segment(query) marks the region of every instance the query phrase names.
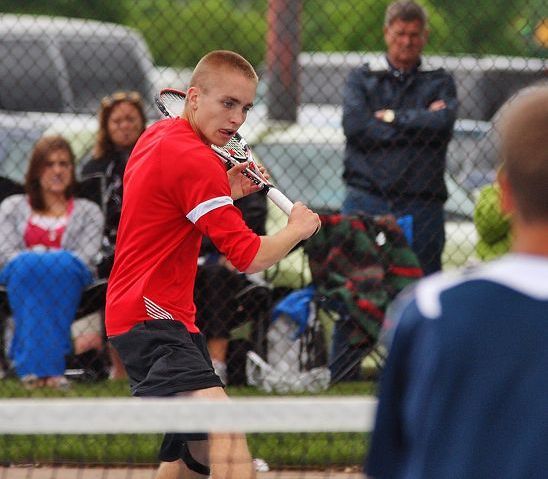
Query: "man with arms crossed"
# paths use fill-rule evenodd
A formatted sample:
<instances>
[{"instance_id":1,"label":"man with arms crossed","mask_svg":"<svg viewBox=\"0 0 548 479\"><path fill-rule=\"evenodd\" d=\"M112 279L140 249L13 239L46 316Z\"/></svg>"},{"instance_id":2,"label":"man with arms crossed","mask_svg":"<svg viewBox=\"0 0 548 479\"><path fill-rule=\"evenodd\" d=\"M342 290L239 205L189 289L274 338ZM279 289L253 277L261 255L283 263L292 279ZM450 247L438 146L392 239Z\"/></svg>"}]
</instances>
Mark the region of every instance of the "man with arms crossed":
<instances>
[{"instance_id":1,"label":"man with arms crossed","mask_svg":"<svg viewBox=\"0 0 548 479\"><path fill-rule=\"evenodd\" d=\"M387 48L385 57L381 60L383 67L374 69L368 63L351 71L345 85L343 107L343 128L346 139L343 179L348 187L342 209L344 214L365 213L371 215L393 214L397 217L411 215L413 220L413 237L412 246L426 275L441 270L441 257L445 241L443 207L447 194L444 178L447 147L451 138L457 112L456 86L451 75L442 69L431 70L424 66L421 56L429 35L427 11L414 1L398 0L387 6L383 33Z\"/></svg>"},{"instance_id":2,"label":"man with arms crossed","mask_svg":"<svg viewBox=\"0 0 548 479\"><path fill-rule=\"evenodd\" d=\"M240 173L246 164L235 166L227 173L225 167L208 145L225 145L243 123L254 100L258 79L251 65L237 53L226 51L214 51L202 58L193 72L182 117L160 121L145 131L132 151L124 177L124 197L114 265L109 281L106 312L107 335L125 363L133 396L181 396L214 399L227 399L221 381L214 372L204 339L195 324L195 306L193 302L193 290L202 235L208 236L216 247L238 270L249 273L261 271L283 258L296 244L312 235L320 225L319 217L301 203L295 203L286 227L271 236L258 236L247 227L232 200L258 190ZM157 477L163 479L208 477L211 471L213 477L246 479L255 475L244 435L236 434L179 434L166 434L160 452L161 462Z\"/></svg>"},{"instance_id":3,"label":"man with arms crossed","mask_svg":"<svg viewBox=\"0 0 548 479\"><path fill-rule=\"evenodd\" d=\"M425 275L441 270L441 259L445 241L444 222L444 203L448 195L444 178L447 148L451 137L457 111L456 87L452 76L442 69L431 70L424 66L421 56L429 35L427 11L414 1L400 0L388 4L383 31L387 48L382 67L378 69L366 64L351 71L345 84L343 107L343 128L346 139L343 179L346 185L346 194L342 207L342 214L393 215L399 218L403 217L412 218L412 248L419 260ZM350 348L346 321L337 321L334 328L330 366L333 377L342 377L346 380L358 380L361 360L367 352L365 348Z\"/></svg>"},{"instance_id":4,"label":"man with arms crossed","mask_svg":"<svg viewBox=\"0 0 548 479\"><path fill-rule=\"evenodd\" d=\"M503 478L508 479L545 477L548 466L546 443L548 432L547 394L548 386L548 203L548 87L544 86L513 99L496 126L500 129L502 169L499 176L502 208L511 218L513 238L512 252L497 260L460 273L434 275L419 282L415 290L399 298L388 318L393 325L390 351L381 384L377 418L366 468L367 474L375 478Z\"/></svg>"}]
</instances>

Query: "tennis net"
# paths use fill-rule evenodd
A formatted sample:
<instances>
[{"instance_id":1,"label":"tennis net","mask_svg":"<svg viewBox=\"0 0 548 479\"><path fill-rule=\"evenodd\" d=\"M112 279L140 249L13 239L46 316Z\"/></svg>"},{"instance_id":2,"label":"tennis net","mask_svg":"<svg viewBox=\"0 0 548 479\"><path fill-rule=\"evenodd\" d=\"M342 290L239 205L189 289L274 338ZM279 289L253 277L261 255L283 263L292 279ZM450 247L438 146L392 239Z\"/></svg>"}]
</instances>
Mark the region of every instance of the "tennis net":
<instances>
[{"instance_id":1,"label":"tennis net","mask_svg":"<svg viewBox=\"0 0 548 479\"><path fill-rule=\"evenodd\" d=\"M141 479L154 477L158 451L164 431L179 432L246 433L260 479L317 479L321 478L344 479L361 478L361 466L367 447L368 433L373 425L376 400L369 397L276 397L234 398L228 401L218 401L176 398L16 399L0 400L0 479L84 479L95 477L106 479Z\"/></svg>"}]
</instances>

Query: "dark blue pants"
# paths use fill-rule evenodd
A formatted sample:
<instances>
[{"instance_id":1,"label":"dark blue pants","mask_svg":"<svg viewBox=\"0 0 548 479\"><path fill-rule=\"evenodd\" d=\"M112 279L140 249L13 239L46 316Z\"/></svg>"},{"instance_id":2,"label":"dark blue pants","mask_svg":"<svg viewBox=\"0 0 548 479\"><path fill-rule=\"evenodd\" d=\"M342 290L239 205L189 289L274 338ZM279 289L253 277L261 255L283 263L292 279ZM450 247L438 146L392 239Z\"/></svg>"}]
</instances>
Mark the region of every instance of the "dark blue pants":
<instances>
[{"instance_id":1,"label":"dark blue pants","mask_svg":"<svg viewBox=\"0 0 548 479\"><path fill-rule=\"evenodd\" d=\"M65 373L65 355L72 351L71 325L75 318L83 289L91 283L94 277L83 262L69 251L59 250L46 252L24 251L8 262L0 273L0 284L7 284L7 292L14 323L14 333L9 354L19 378L33 373L37 377L60 376Z\"/></svg>"}]
</instances>

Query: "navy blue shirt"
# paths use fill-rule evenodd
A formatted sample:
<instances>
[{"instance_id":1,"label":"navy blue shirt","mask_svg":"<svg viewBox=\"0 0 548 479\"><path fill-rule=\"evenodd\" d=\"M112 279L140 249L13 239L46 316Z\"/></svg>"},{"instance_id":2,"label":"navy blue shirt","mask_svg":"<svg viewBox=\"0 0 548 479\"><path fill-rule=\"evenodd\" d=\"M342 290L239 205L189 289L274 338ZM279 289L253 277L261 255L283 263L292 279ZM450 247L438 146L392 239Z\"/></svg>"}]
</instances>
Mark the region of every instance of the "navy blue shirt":
<instances>
[{"instance_id":1,"label":"navy blue shirt","mask_svg":"<svg viewBox=\"0 0 548 479\"><path fill-rule=\"evenodd\" d=\"M452 478L548 478L548 259L523 255L510 255L500 260L462 273L437 274L422 280L414 290L402 295L387 316L387 324L393 324L390 351L381 382L376 424L365 468L368 475L375 478L437 479Z\"/></svg>"}]
</instances>

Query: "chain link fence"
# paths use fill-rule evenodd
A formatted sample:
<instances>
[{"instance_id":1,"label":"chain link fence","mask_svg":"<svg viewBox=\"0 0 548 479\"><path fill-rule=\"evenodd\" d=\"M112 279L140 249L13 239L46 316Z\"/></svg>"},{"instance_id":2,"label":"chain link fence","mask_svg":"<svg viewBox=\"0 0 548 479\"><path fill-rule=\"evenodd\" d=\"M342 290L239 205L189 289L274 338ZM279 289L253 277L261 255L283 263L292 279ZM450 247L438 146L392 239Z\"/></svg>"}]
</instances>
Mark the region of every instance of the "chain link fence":
<instances>
[{"instance_id":1,"label":"chain link fence","mask_svg":"<svg viewBox=\"0 0 548 479\"><path fill-rule=\"evenodd\" d=\"M1 396L35 394L26 390L44 385L43 374L30 368L17 370L30 348L36 364L44 353L52 350L67 372L45 376L67 376L75 381L53 380L44 391L72 387L79 394L123 394L126 390L108 379L109 373L124 378L115 357L104 344L101 314L109 268L108 264L91 280L86 274L112 255L121 199L121 179L129 145L116 148L114 140L101 151L99 131L109 129L98 114L122 102L133 104L134 122L151 123L161 118L152 98L162 87L186 88L195 62L213 49L232 49L246 56L260 75L256 103L241 131L280 189L294 200L301 200L329 218L340 211L345 197L344 165L346 138L343 123L344 86L351 72L366 63L379 74L387 71L383 23L387 3L370 0L161 0L127 0L118 2L0 2L0 175L2 179L2 283L1 290L2 367ZM548 17L543 0L525 0L508 2L432 0L423 4L429 15L429 34L420 68L431 72L443 68L455 81L458 107L448 146L440 143L438 154L445 156L444 178L446 183L444 269L480 261L475 248L479 239L473 220L479 189L494 181L498 162L492 120L500 106L517 90L547 78ZM196 292L199 318L208 337L222 349L215 366L228 365L228 384L244 385L251 379L245 375L246 351L254 350L253 383L271 391L318 390L330 384L325 375L333 322L349 315L326 305L327 286L310 298L310 315L281 311L276 332L269 331L273 308L290 293L312 285L319 286L305 248L300 248L260 277L243 277L220 265L212 248L205 250L209 263L201 268ZM52 159L46 151L43 161L51 163L74 192L74 208L67 202L68 223L25 203L6 203L5 198L25 192L24 185L32 175L28 167L38 139L54 135L65 137L74 153L74 176L61 172L70 158ZM20 284L12 286L6 267L20 256L69 249L61 235L70 231L80 197L96 205L81 222L77 241L94 261L70 263L70 276L57 271L66 259L33 262L35 270L18 271L25 276L25 295ZM377 224L370 227L376 242L367 265L355 246L345 252L349 275L352 263L381 268L386 281L376 282L349 301L369 299L383 310L399 288L390 283L386 269L390 264L384 245L393 231ZM283 224L284 217L260 195L251 205L241 204L247 222L260 232L273 232ZM385 353L373 344L382 319L359 310L350 316L361 325L375 354L361 363L365 372L374 374ZM298 386L269 385L261 358L268 361L269 355L297 379ZM46 242L32 237L31 226L50 232ZM286 350L274 354L271 333ZM30 295L45 301L29 312ZM100 167L84 167L106 151ZM84 236L92 223L98 232L93 239ZM76 287L75 299L67 305L66 295ZM319 367L319 376L307 377L310 367ZM428 180L429 168L419 171L419 177ZM295 343L296 330L307 332ZM55 277L63 277L63 284L54 284ZM38 168L37 179L48 168ZM54 264L55 274L44 265ZM103 220L93 217L100 210Z\"/></svg>"}]
</instances>

